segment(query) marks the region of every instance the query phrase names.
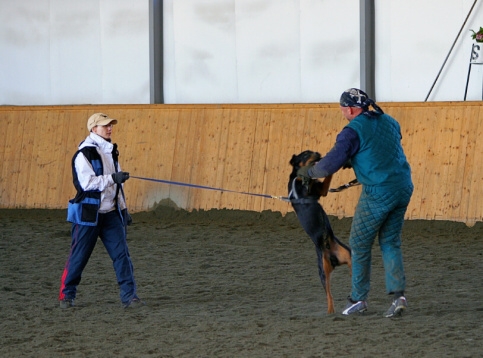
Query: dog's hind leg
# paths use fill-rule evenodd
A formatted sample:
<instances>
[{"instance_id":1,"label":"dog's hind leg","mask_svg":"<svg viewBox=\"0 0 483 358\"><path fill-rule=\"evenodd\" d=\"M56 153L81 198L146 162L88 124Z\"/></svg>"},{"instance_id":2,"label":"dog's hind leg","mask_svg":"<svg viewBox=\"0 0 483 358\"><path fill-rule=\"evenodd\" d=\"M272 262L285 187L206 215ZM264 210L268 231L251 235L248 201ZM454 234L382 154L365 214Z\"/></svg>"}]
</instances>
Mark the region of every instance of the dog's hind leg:
<instances>
[{"instance_id":1,"label":"dog's hind leg","mask_svg":"<svg viewBox=\"0 0 483 358\"><path fill-rule=\"evenodd\" d=\"M334 268L330 260L330 254L326 251L324 251L322 247L316 246L319 275L322 285L326 293L327 303L328 308L327 309L327 313L330 314L335 313L333 297L331 293L330 282L330 277L332 272Z\"/></svg>"},{"instance_id":2,"label":"dog's hind leg","mask_svg":"<svg viewBox=\"0 0 483 358\"><path fill-rule=\"evenodd\" d=\"M326 289L326 279L324 267L323 258L323 251L320 247L316 246L315 247L316 252L317 256L317 259L318 271L321 282L324 289L325 291Z\"/></svg>"},{"instance_id":3,"label":"dog's hind leg","mask_svg":"<svg viewBox=\"0 0 483 358\"><path fill-rule=\"evenodd\" d=\"M331 255L335 257L339 265L347 264L349 268L350 274L352 270L351 259L351 253L350 248L341 242L339 241L337 237L333 236L331 240L330 241L330 251Z\"/></svg>"},{"instance_id":4,"label":"dog's hind leg","mask_svg":"<svg viewBox=\"0 0 483 358\"><path fill-rule=\"evenodd\" d=\"M324 219L327 231L327 236L325 237L324 248L330 253L327 256L327 260L332 263L333 268L340 265L347 264L351 272L351 253L350 248L339 240L334 234L328 218L324 212Z\"/></svg>"},{"instance_id":5,"label":"dog's hind leg","mask_svg":"<svg viewBox=\"0 0 483 358\"><path fill-rule=\"evenodd\" d=\"M331 293L331 281L330 283L331 274L334 269L330 260L327 256L330 255L326 252L324 252L323 257L323 267L325 278L325 286L324 286L326 293L328 309L326 313L331 314L335 313L333 297Z\"/></svg>"}]
</instances>

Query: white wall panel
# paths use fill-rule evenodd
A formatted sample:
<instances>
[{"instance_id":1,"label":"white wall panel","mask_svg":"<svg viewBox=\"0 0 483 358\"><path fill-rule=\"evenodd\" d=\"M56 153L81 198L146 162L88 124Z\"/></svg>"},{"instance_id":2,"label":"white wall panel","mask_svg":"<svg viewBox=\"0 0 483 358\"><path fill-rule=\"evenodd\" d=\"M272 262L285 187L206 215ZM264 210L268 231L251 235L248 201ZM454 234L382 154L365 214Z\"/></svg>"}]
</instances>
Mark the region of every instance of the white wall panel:
<instances>
[{"instance_id":1,"label":"white wall panel","mask_svg":"<svg viewBox=\"0 0 483 358\"><path fill-rule=\"evenodd\" d=\"M429 92L473 4L475 0L446 1L443 6L441 0L427 0L423 1L409 0L376 0L376 95L378 101L424 101ZM483 6L480 1L474 9L444 67L428 99L430 101L463 100L465 86L472 41L470 29L477 29L483 25ZM472 88L467 99L481 99L481 91L476 92Z\"/></svg>"},{"instance_id":2,"label":"white wall panel","mask_svg":"<svg viewBox=\"0 0 483 358\"><path fill-rule=\"evenodd\" d=\"M100 2L101 45L102 55L101 61L103 70L102 74L103 94L102 103L150 103L149 42L149 2L137 0L105 0Z\"/></svg>"},{"instance_id":3,"label":"white wall panel","mask_svg":"<svg viewBox=\"0 0 483 358\"><path fill-rule=\"evenodd\" d=\"M51 0L51 20L49 25L51 30L50 44L51 48L51 100L58 104L77 104L88 103L93 104L102 103L103 97L102 62L101 26L98 0L90 0L79 2L56 0Z\"/></svg>"},{"instance_id":4,"label":"white wall panel","mask_svg":"<svg viewBox=\"0 0 483 358\"><path fill-rule=\"evenodd\" d=\"M164 94L166 103L246 103L337 102L340 94L346 88L359 85L359 0L164 0ZM149 0L0 0L0 104L22 105L128 103L149 103ZM381 101L424 101L474 0L454 0L443 3L439 0L375 0L376 16L376 100ZM472 41L469 30L483 26L483 4L478 2L431 94L429 101L463 100ZM483 66L473 66L467 100L481 100Z\"/></svg>"},{"instance_id":5,"label":"white wall panel","mask_svg":"<svg viewBox=\"0 0 483 358\"><path fill-rule=\"evenodd\" d=\"M149 103L149 1L111 0L20 0L16 1L0 0L0 104L29 105L124 103Z\"/></svg>"},{"instance_id":6,"label":"white wall panel","mask_svg":"<svg viewBox=\"0 0 483 358\"><path fill-rule=\"evenodd\" d=\"M358 0L344 0L336 2L311 0L216 0L209 1L188 0L164 1L165 34L165 103L272 103L337 101L344 88L359 85L359 27Z\"/></svg>"},{"instance_id":7,"label":"white wall panel","mask_svg":"<svg viewBox=\"0 0 483 358\"><path fill-rule=\"evenodd\" d=\"M50 57L49 0L27 1L13 1L1 0L0 6L0 104L24 105L44 103L48 103L51 97L50 74L51 68Z\"/></svg>"},{"instance_id":8,"label":"white wall panel","mask_svg":"<svg viewBox=\"0 0 483 358\"><path fill-rule=\"evenodd\" d=\"M300 38L300 10L299 1L283 0L252 1L236 1L237 21L236 33L237 55L237 67L239 87L239 97L234 101L251 103L264 102L271 102L278 103L282 102L299 101L301 97Z\"/></svg>"},{"instance_id":9,"label":"white wall panel","mask_svg":"<svg viewBox=\"0 0 483 358\"><path fill-rule=\"evenodd\" d=\"M300 102L339 102L340 94L346 89L352 87L358 87L360 83L359 53L360 49L359 40L359 1L355 0L321 1L313 0L301 1L301 34L300 38L301 48L301 76L302 90Z\"/></svg>"},{"instance_id":10,"label":"white wall panel","mask_svg":"<svg viewBox=\"0 0 483 358\"><path fill-rule=\"evenodd\" d=\"M165 72L173 72L174 76L170 78L172 82L165 86L166 100L170 98L176 103L220 103L230 102L237 97L237 85L236 56L237 46L235 34L235 3L231 0L213 0L209 1L187 0L173 1L173 22L171 46L165 49Z\"/></svg>"}]
</instances>

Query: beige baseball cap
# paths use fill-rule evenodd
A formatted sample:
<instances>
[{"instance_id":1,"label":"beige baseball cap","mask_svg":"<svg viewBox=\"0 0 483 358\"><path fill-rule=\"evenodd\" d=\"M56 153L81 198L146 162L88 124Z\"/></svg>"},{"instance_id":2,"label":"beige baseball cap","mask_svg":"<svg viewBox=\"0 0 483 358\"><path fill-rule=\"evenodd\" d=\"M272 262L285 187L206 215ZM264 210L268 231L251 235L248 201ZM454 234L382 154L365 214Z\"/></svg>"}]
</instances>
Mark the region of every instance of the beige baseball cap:
<instances>
[{"instance_id":1,"label":"beige baseball cap","mask_svg":"<svg viewBox=\"0 0 483 358\"><path fill-rule=\"evenodd\" d=\"M105 126L103 125L113 124L117 124L117 120L109 117L108 115L101 113L96 113L89 117L87 124L87 128L89 132L93 129L92 128L98 125Z\"/></svg>"}]
</instances>

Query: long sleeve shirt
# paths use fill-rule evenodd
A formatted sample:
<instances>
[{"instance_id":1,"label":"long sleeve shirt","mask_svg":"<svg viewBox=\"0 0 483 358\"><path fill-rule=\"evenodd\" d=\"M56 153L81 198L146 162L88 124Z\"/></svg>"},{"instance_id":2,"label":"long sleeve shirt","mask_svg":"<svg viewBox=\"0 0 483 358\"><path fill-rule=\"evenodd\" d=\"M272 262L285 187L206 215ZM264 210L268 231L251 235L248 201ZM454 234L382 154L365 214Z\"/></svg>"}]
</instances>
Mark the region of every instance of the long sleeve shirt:
<instances>
[{"instance_id":1,"label":"long sleeve shirt","mask_svg":"<svg viewBox=\"0 0 483 358\"><path fill-rule=\"evenodd\" d=\"M87 158L81 153L77 156L74 163L79 183L83 190L96 190L101 191L101 202L99 212L104 213L115 209L117 188L111 174L116 172L116 170L112 155L113 144L94 133L90 133L88 137L80 144L79 149L89 146L96 148L101 158L103 166L103 175L97 176ZM119 195L118 198L121 209L126 207L123 196Z\"/></svg>"},{"instance_id":2,"label":"long sleeve shirt","mask_svg":"<svg viewBox=\"0 0 483 358\"><path fill-rule=\"evenodd\" d=\"M360 143L357 133L352 128L345 127L337 136L335 145L332 148L327 154L308 171L308 174L313 178L322 178L335 173L355 155L359 149Z\"/></svg>"}]
</instances>

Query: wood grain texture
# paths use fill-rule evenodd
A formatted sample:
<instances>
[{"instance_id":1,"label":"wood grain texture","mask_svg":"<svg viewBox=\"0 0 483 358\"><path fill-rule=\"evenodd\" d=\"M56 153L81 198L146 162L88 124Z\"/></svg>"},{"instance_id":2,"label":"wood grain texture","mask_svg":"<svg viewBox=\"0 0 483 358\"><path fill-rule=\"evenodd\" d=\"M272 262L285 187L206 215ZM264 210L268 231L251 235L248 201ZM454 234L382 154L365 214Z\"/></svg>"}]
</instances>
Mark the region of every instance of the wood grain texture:
<instances>
[{"instance_id":1,"label":"wood grain texture","mask_svg":"<svg viewBox=\"0 0 483 358\"><path fill-rule=\"evenodd\" d=\"M135 176L187 183L226 190L210 190L132 179L126 183L125 188L128 203L132 212L148 211L167 199L184 210L236 209L260 212L267 210L279 212L283 215L292 210L289 204L279 200L245 194L249 193L287 196L287 179L291 169L288 163L292 155L307 149L318 151L323 155L332 147L339 132L346 123L337 104L235 104L231 105L136 105L0 107L0 120L4 133L0 141L0 208L65 208L68 200L74 196L71 169L71 159L78 145L87 136L86 121L91 114L101 111L120 121L114 128L113 141L119 144L121 167ZM395 117L401 124L404 148L412 168L415 191L406 215L406 219L451 220L472 224L483 219L483 167L480 163L483 150L483 113L480 102L432 102L428 103L379 103L385 112ZM320 200L329 215L348 217L353 215L360 191L360 186L338 193L331 193ZM341 170L333 176L332 188L345 183L355 178L353 170Z\"/></svg>"}]
</instances>

